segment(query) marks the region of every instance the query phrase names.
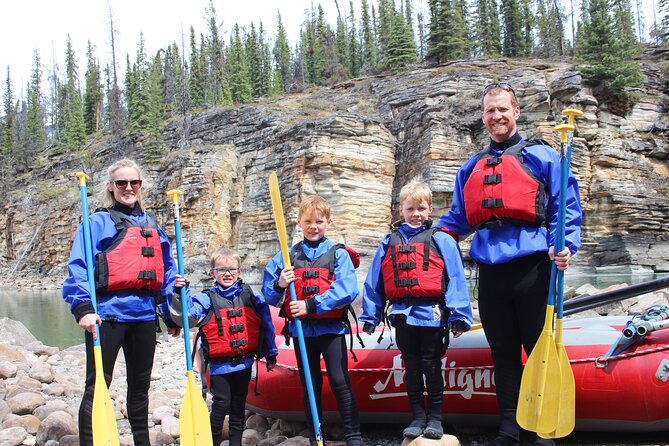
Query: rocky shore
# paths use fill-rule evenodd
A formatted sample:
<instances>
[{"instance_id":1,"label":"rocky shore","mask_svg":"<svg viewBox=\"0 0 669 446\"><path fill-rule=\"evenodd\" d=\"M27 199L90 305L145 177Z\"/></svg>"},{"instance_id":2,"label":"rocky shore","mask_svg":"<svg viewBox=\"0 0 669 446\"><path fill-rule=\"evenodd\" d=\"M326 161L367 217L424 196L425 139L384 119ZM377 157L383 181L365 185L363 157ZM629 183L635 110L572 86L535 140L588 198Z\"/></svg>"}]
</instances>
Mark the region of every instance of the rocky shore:
<instances>
[{"instance_id":1,"label":"rocky shore","mask_svg":"<svg viewBox=\"0 0 669 446\"><path fill-rule=\"evenodd\" d=\"M85 355L83 344L62 350L45 345L39 341L20 323L4 317L0 321L0 446L59 446L78 445L77 413L83 390L85 367ZM173 338L165 334L159 336L150 394L149 419L151 442L156 445L179 444L179 410L186 386L186 370L182 337ZM270 418L248 412L242 445L274 446L280 443L284 446L309 446L305 423ZM114 373L114 380L109 390L114 406L119 429L120 445L133 445L125 407L126 390L124 358L120 354ZM648 434L635 435L575 433L557 444L636 444L667 444L666 435ZM669 305L669 292L663 290L586 312L589 317L598 314L633 314L651 305L658 304ZM495 433L476 426L446 426L446 431L454 434L439 441L419 439L432 445L469 444L482 444ZM363 425L365 445L398 446L402 443L401 433L403 426L399 424ZM341 428L336 425L325 425L327 446L343 445ZM599 291L587 285L576 290L569 290L568 295L594 294Z\"/></svg>"}]
</instances>

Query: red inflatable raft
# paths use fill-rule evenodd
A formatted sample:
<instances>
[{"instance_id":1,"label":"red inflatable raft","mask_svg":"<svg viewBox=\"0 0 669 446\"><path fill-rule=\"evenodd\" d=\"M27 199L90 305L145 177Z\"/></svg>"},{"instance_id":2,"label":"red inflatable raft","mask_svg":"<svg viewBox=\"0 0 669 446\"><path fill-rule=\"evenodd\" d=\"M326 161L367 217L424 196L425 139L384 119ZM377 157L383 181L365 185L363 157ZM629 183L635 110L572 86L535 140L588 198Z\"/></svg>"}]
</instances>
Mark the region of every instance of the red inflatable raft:
<instances>
[{"instance_id":1,"label":"red inflatable raft","mask_svg":"<svg viewBox=\"0 0 669 446\"><path fill-rule=\"evenodd\" d=\"M576 380L576 429L595 431L669 431L669 330L660 330L649 333L643 339L612 358L603 359L612 346L617 342L629 317L601 317L597 318L565 319L564 340ZM477 329L453 340L443 360L444 392L443 419L445 423L462 424L495 424L497 413L494 372L489 348L483 332ZM360 330L365 349L354 339L354 349L358 362L349 359L350 377L363 422L404 422L410 418L404 383L404 372L399 352L395 346L388 347L395 334L386 330L381 343L377 343L379 332L367 336ZM258 413L284 419L304 419L302 395L293 347L284 345L282 336L277 335L277 344L281 343L275 371L268 373L263 363L254 373L258 394L253 391L255 380L251 382L246 408ZM324 421L336 420L338 415L334 398L328 387L324 365L321 361L321 371L324 377L323 410ZM277 334L283 326L283 321L274 312Z\"/></svg>"}]
</instances>

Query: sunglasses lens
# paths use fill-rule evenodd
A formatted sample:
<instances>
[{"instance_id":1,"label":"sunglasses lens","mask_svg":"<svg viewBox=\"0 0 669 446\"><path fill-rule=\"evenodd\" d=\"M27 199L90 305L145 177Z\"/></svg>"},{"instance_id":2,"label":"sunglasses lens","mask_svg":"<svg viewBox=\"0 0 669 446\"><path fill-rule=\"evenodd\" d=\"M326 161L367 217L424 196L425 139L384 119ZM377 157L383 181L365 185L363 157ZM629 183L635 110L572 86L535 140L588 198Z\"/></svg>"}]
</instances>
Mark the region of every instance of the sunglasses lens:
<instances>
[{"instance_id":1,"label":"sunglasses lens","mask_svg":"<svg viewBox=\"0 0 669 446\"><path fill-rule=\"evenodd\" d=\"M134 189L138 189L142 184L142 180L115 180L114 182L115 186L119 189L126 189L129 185Z\"/></svg>"}]
</instances>

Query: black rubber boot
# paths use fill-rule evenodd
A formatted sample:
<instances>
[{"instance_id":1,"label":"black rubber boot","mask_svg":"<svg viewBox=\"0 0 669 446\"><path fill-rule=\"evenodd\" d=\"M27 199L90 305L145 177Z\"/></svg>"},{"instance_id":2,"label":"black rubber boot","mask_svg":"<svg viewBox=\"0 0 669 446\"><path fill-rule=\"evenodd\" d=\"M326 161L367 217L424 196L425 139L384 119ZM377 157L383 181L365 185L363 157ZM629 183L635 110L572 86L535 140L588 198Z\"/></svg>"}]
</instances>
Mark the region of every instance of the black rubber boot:
<instances>
[{"instance_id":1,"label":"black rubber boot","mask_svg":"<svg viewBox=\"0 0 669 446\"><path fill-rule=\"evenodd\" d=\"M419 360L415 359L405 359L405 376L407 393L409 404L413 419L409 426L404 429L403 436L407 438L416 438L422 435L427 423L427 419L425 411L425 405L423 393L423 376Z\"/></svg>"},{"instance_id":2,"label":"black rubber boot","mask_svg":"<svg viewBox=\"0 0 669 446\"><path fill-rule=\"evenodd\" d=\"M441 439L444 433L442 425L443 383L443 379L441 373L441 365L440 361L423 361L423 367L427 390L427 424L423 432L423 436L430 439Z\"/></svg>"}]
</instances>

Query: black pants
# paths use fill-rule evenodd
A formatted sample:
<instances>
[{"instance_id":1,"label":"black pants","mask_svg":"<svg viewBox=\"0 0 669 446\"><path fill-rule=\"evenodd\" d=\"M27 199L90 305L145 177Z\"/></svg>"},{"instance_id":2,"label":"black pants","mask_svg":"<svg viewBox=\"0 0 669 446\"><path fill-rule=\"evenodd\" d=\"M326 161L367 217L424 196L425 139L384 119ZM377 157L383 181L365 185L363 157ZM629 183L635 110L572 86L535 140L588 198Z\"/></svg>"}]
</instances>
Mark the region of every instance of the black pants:
<instances>
[{"instance_id":1,"label":"black pants","mask_svg":"<svg viewBox=\"0 0 669 446\"><path fill-rule=\"evenodd\" d=\"M217 446L221 443L222 437L222 430L226 414L229 414L229 446L240 446L244 427L245 407L248 391L248 387L251 377L251 367L235 372L218 375L210 375L209 381L210 391L213 396L213 402L210 417L213 440L213 445Z\"/></svg>"},{"instance_id":2,"label":"black pants","mask_svg":"<svg viewBox=\"0 0 669 446\"><path fill-rule=\"evenodd\" d=\"M348 446L360 445L362 441L357 403L352 391L348 371L348 359L344 335L337 335L330 334L311 337L305 337L306 350L318 413L319 419L322 423L322 398L323 378L321 372L320 362L321 354L325 362L329 384L337 402L339 413L342 419L346 442ZM311 411L302 364L299 343L295 338L295 350L303 392L304 405L307 418L307 425L310 430L311 442L315 441L315 436Z\"/></svg>"},{"instance_id":3,"label":"black pants","mask_svg":"<svg viewBox=\"0 0 669 446\"><path fill-rule=\"evenodd\" d=\"M105 321L100 326L100 345L105 379L108 387L112 380L114 366L120 349L123 349L126 364L127 378L127 411L135 446L150 446L148 426L148 393L156 344L156 321L122 323ZM79 411L79 445L93 446L92 423L92 413L95 377L95 366L93 348L93 338L91 333L86 332L85 336L86 352L86 374L85 389Z\"/></svg>"},{"instance_id":4,"label":"black pants","mask_svg":"<svg viewBox=\"0 0 669 446\"><path fill-rule=\"evenodd\" d=\"M447 347L444 336L447 332L444 327L436 327L414 326L407 324L404 316L395 317L393 322L396 332L396 339L404 364L406 389L413 420L421 422L432 420L441 421L444 383L441 367L441 358L445 353ZM425 405L424 390L427 390L427 406Z\"/></svg>"},{"instance_id":5,"label":"black pants","mask_svg":"<svg viewBox=\"0 0 669 446\"><path fill-rule=\"evenodd\" d=\"M521 353L522 347L529 356L540 335L544 324L550 278L551 262L546 252L542 252L513 260L507 263L496 265L479 264L479 310L487 341L490 345L495 371L495 383L500 419L499 434L519 441L520 431L516 421L516 412L523 369Z\"/></svg>"}]
</instances>

